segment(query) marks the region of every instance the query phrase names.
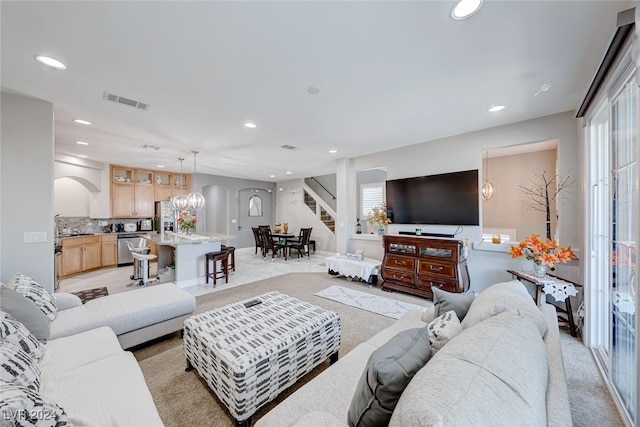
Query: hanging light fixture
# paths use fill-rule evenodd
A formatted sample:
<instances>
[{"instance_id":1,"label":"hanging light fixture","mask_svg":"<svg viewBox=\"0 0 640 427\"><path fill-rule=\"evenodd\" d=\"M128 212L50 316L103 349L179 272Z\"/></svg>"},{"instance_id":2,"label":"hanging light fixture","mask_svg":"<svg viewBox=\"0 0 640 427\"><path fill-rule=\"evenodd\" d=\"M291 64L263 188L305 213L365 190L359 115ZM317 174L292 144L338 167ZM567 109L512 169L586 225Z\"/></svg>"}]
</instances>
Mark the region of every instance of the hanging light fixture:
<instances>
[{"instance_id":1,"label":"hanging light fixture","mask_svg":"<svg viewBox=\"0 0 640 427\"><path fill-rule=\"evenodd\" d=\"M197 211L202 209L205 204L205 200L203 195L199 192L195 191L190 193L187 197L188 201L188 206L193 209ZM194 155L194 179L197 172L196 169L196 156L198 153L198 151L191 151Z\"/></svg>"},{"instance_id":2,"label":"hanging light fixture","mask_svg":"<svg viewBox=\"0 0 640 427\"><path fill-rule=\"evenodd\" d=\"M188 197L183 194L177 195L179 196L172 197L171 204L174 210L179 211L186 209L189 205ZM182 163L184 160L184 158L177 158L180 162L180 181L179 183L182 191L183 181L183 172Z\"/></svg>"},{"instance_id":3,"label":"hanging light fixture","mask_svg":"<svg viewBox=\"0 0 640 427\"><path fill-rule=\"evenodd\" d=\"M486 173L485 174L486 177L483 184L481 189L482 199L487 200L491 199L494 193L494 188L492 184L489 180L488 155L489 151L487 149L485 159L485 165L484 169Z\"/></svg>"}]
</instances>

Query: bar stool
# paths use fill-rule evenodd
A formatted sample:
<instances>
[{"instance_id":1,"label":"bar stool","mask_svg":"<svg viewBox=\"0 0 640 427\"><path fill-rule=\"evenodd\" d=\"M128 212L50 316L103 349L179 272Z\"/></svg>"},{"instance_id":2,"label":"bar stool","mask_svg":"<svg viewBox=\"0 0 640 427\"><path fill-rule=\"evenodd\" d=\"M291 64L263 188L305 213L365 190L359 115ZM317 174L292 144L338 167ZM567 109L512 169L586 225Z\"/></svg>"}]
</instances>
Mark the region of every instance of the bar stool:
<instances>
[{"instance_id":1,"label":"bar stool","mask_svg":"<svg viewBox=\"0 0 640 427\"><path fill-rule=\"evenodd\" d=\"M161 279L157 275L154 279L149 277L149 261L157 258L157 256L153 254L145 254L137 252L132 252L133 258L138 261L139 267L139 279L138 286L146 286L153 281Z\"/></svg>"},{"instance_id":2,"label":"bar stool","mask_svg":"<svg viewBox=\"0 0 640 427\"><path fill-rule=\"evenodd\" d=\"M225 282L228 283L228 264L229 252L225 250L220 251L207 253L205 256L206 268L206 283L208 283L209 278L213 278L213 285L215 286L218 278L225 278ZM213 272L210 272L210 261L213 261ZM218 261L221 262L221 267L220 271L218 271Z\"/></svg>"},{"instance_id":3,"label":"bar stool","mask_svg":"<svg viewBox=\"0 0 640 427\"><path fill-rule=\"evenodd\" d=\"M221 245L221 250L225 250L229 252L229 254L228 269L233 271L233 272L237 271L235 269L235 250L236 248L232 246Z\"/></svg>"}]
</instances>

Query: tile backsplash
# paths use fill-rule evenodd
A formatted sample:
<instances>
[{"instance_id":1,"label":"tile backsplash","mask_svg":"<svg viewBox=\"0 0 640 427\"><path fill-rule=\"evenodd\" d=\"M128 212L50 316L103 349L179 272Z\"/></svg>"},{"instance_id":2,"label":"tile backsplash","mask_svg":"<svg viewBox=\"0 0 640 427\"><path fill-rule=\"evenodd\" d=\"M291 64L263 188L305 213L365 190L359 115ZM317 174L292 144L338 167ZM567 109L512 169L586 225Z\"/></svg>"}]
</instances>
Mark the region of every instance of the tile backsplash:
<instances>
[{"instance_id":1,"label":"tile backsplash","mask_svg":"<svg viewBox=\"0 0 640 427\"><path fill-rule=\"evenodd\" d=\"M144 218L100 218L78 217L58 217L54 219L54 227L57 223L58 234L62 234L62 228L66 226L68 234L72 234L76 229L78 233L84 234L89 233L100 233L104 232L103 227L98 224L102 223L106 223L107 225L125 223L131 222L136 223L141 219L146 219ZM145 218L149 220L154 218Z\"/></svg>"}]
</instances>

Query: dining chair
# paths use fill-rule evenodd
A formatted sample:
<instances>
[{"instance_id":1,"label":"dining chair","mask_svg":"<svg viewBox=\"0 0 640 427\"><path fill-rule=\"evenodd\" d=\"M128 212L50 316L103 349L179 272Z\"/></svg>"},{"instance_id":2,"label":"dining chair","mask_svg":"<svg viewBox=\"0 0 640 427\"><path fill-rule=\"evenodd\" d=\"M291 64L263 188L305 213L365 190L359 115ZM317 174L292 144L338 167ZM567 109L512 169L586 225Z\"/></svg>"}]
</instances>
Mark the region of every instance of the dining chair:
<instances>
[{"instance_id":1,"label":"dining chair","mask_svg":"<svg viewBox=\"0 0 640 427\"><path fill-rule=\"evenodd\" d=\"M263 250L262 238L260 229L257 227L252 227L255 243L255 252L254 256L258 255L257 254L258 249L259 247L262 252ZM264 254L263 252L263 256L264 258Z\"/></svg>"},{"instance_id":2,"label":"dining chair","mask_svg":"<svg viewBox=\"0 0 640 427\"><path fill-rule=\"evenodd\" d=\"M297 241L294 241L287 244L289 251L292 249L297 249L297 256L299 260L301 253L306 253L310 259L309 243L312 230L312 227L309 228L301 228L299 236Z\"/></svg>"},{"instance_id":3,"label":"dining chair","mask_svg":"<svg viewBox=\"0 0 640 427\"><path fill-rule=\"evenodd\" d=\"M266 255L271 251L272 255L272 261L276 254L276 253L282 251L284 255L284 259L287 260L287 254L286 247L287 247L286 243L279 243L278 241L274 241L274 239L270 230L262 228L261 231L262 242L263 252L263 258L266 259Z\"/></svg>"}]
</instances>

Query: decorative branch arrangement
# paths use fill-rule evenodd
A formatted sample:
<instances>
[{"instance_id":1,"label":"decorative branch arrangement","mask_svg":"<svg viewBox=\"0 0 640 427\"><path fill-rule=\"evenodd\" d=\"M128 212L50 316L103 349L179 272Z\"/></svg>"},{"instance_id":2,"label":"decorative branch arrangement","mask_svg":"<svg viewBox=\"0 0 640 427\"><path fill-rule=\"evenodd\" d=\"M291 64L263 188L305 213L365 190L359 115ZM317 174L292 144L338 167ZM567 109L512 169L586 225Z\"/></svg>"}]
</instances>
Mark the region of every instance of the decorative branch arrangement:
<instances>
[{"instance_id":1,"label":"decorative branch arrangement","mask_svg":"<svg viewBox=\"0 0 640 427\"><path fill-rule=\"evenodd\" d=\"M550 205L558 196L560 192L571 184L569 175L565 179L555 174L551 177L547 177L546 170L539 173L534 173L535 178L530 187L519 185L518 186L522 191L525 196L523 203L528 209L546 213L546 237L551 240L551 220Z\"/></svg>"}]
</instances>

